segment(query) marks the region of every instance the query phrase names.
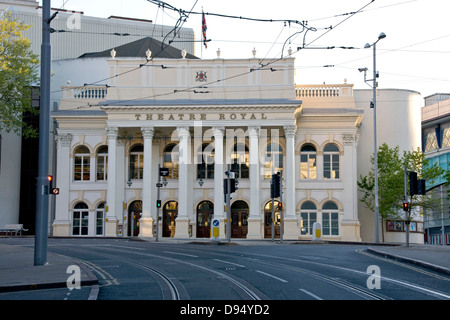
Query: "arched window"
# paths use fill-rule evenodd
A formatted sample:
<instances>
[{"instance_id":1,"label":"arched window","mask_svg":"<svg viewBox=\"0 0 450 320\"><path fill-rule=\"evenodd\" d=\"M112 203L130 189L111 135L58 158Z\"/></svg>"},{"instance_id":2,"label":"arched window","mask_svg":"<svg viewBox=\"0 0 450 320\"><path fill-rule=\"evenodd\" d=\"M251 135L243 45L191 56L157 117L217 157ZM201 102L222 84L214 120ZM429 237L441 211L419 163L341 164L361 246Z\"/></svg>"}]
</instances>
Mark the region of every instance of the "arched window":
<instances>
[{"instance_id":1,"label":"arched window","mask_svg":"<svg viewBox=\"0 0 450 320\"><path fill-rule=\"evenodd\" d=\"M316 148L311 144L306 144L301 147L300 162L300 179L317 179L317 159Z\"/></svg>"},{"instance_id":2,"label":"arched window","mask_svg":"<svg viewBox=\"0 0 450 320\"><path fill-rule=\"evenodd\" d=\"M107 173L108 153L108 146L103 146L98 149L97 153L96 166L96 180L99 181L103 181L107 180Z\"/></svg>"},{"instance_id":3,"label":"arched window","mask_svg":"<svg viewBox=\"0 0 450 320\"><path fill-rule=\"evenodd\" d=\"M89 149L85 146L79 146L75 149L74 154L74 180L77 181L89 181L90 179L90 153Z\"/></svg>"},{"instance_id":4,"label":"arched window","mask_svg":"<svg viewBox=\"0 0 450 320\"><path fill-rule=\"evenodd\" d=\"M129 178L132 179L143 179L143 145L139 144L134 146L130 149L129 172Z\"/></svg>"},{"instance_id":5,"label":"arched window","mask_svg":"<svg viewBox=\"0 0 450 320\"><path fill-rule=\"evenodd\" d=\"M215 151L213 145L208 143L204 143L199 149L197 156L197 179L214 179L214 159Z\"/></svg>"},{"instance_id":6,"label":"arched window","mask_svg":"<svg viewBox=\"0 0 450 320\"><path fill-rule=\"evenodd\" d=\"M302 220L301 233L303 235L312 235L313 231L313 225L317 220L317 211L316 207L314 203L310 201L307 201L301 205L301 216Z\"/></svg>"},{"instance_id":7,"label":"arched window","mask_svg":"<svg viewBox=\"0 0 450 320\"><path fill-rule=\"evenodd\" d=\"M323 205L322 212L322 229L323 235L339 235L339 216L338 209L337 205L333 202L332 201L328 201Z\"/></svg>"},{"instance_id":8,"label":"arched window","mask_svg":"<svg viewBox=\"0 0 450 320\"><path fill-rule=\"evenodd\" d=\"M96 235L104 235L104 231L105 213L105 203L103 202L98 205L96 211Z\"/></svg>"},{"instance_id":9,"label":"arched window","mask_svg":"<svg viewBox=\"0 0 450 320\"><path fill-rule=\"evenodd\" d=\"M324 178L327 179L339 179L340 177L339 166L339 148L334 144L327 144L324 149Z\"/></svg>"},{"instance_id":10,"label":"arched window","mask_svg":"<svg viewBox=\"0 0 450 320\"><path fill-rule=\"evenodd\" d=\"M179 171L179 146L176 144L169 144L164 148L163 155L163 162L164 167L169 169L169 173L168 178L177 179L178 179Z\"/></svg>"},{"instance_id":11,"label":"arched window","mask_svg":"<svg viewBox=\"0 0 450 320\"><path fill-rule=\"evenodd\" d=\"M231 170L235 172L236 172L236 178L249 178L249 151L248 147L244 144L243 143L239 143L234 145L233 152L231 155Z\"/></svg>"},{"instance_id":12,"label":"arched window","mask_svg":"<svg viewBox=\"0 0 450 320\"><path fill-rule=\"evenodd\" d=\"M89 215L89 211L88 207L85 203L81 202L75 205L73 211L72 230L72 234L75 235L88 235Z\"/></svg>"},{"instance_id":13,"label":"arched window","mask_svg":"<svg viewBox=\"0 0 450 320\"><path fill-rule=\"evenodd\" d=\"M281 146L276 143L272 143L267 146L265 154L265 178L271 178L272 174L272 172L275 173L280 172L283 168L283 150Z\"/></svg>"}]
</instances>

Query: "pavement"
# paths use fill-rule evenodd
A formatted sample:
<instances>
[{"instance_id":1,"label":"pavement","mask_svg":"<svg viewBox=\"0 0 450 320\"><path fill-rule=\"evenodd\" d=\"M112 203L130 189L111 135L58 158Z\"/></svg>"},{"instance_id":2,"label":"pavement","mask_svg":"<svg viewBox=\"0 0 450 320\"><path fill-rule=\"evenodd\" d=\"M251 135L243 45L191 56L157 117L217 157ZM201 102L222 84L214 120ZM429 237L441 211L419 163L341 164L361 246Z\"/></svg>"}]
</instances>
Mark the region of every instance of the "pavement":
<instances>
[{"instance_id":1,"label":"pavement","mask_svg":"<svg viewBox=\"0 0 450 320\"><path fill-rule=\"evenodd\" d=\"M42 266L34 266L34 249L15 245L0 244L0 293L9 292L55 288L67 288L69 278L74 274L68 267L78 266L80 271L80 286L90 286L91 290L86 293L85 300L96 300L99 288L98 280L89 268L81 262L72 258L47 252L47 264ZM401 245L380 245L363 243L344 243L358 245L369 245L367 251L373 254L422 267L450 276L450 246L428 245L416 245L412 244L408 247ZM279 244L279 241L237 240L230 243L219 243L225 245L270 245ZM178 244L187 243L206 244L212 244L210 240L177 239L166 239L159 242ZM317 242L284 241L283 244L290 245L312 244ZM323 245L329 243L322 240ZM139 239L143 241L149 240Z\"/></svg>"}]
</instances>

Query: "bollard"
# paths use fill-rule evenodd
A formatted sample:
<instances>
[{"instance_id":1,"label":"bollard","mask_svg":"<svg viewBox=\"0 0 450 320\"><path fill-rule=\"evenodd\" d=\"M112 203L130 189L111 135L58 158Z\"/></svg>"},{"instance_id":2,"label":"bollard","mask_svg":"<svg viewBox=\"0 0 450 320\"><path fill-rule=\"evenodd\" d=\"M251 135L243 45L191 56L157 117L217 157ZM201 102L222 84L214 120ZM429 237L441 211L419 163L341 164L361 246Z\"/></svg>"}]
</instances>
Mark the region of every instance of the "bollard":
<instances>
[{"instance_id":1,"label":"bollard","mask_svg":"<svg viewBox=\"0 0 450 320\"><path fill-rule=\"evenodd\" d=\"M319 222L315 222L313 225L313 241L316 241L321 240L322 232L321 228L321 224Z\"/></svg>"}]
</instances>

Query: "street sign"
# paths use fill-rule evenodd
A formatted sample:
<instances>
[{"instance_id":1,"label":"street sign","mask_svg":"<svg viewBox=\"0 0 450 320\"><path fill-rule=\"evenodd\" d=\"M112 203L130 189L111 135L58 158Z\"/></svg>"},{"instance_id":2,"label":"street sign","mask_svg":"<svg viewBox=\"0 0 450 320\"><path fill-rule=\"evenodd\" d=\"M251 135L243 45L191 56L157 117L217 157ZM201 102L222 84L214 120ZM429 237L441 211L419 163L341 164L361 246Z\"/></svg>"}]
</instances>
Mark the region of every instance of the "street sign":
<instances>
[{"instance_id":1,"label":"street sign","mask_svg":"<svg viewBox=\"0 0 450 320\"><path fill-rule=\"evenodd\" d=\"M165 177L165 176L169 176L169 168L166 168L163 167L159 168L159 175Z\"/></svg>"}]
</instances>

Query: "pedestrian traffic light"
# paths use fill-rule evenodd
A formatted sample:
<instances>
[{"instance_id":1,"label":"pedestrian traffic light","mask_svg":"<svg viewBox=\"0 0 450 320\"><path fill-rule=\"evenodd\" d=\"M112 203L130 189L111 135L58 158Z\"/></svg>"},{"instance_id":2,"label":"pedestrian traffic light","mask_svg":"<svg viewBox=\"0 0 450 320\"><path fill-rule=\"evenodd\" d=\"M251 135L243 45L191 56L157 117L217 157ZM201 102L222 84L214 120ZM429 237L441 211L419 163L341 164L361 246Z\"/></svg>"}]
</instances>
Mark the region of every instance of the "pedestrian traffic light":
<instances>
[{"instance_id":1,"label":"pedestrian traffic light","mask_svg":"<svg viewBox=\"0 0 450 320\"><path fill-rule=\"evenodd\" d=\"M405 212L409 211L409 203L407 202L403 202L403 209Z\"/></svg>"},{"instance_id":2,"label":"pedestrian traffic light","mask_svg":"<svg viewBox=\"0 0 450 320\"><path fill-rule=\"evenodd\" d=\"M156 206L157 208L161 208L161 200L157 200L156 202Z\"/></svg>"}]
</instances>

